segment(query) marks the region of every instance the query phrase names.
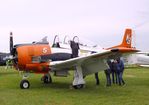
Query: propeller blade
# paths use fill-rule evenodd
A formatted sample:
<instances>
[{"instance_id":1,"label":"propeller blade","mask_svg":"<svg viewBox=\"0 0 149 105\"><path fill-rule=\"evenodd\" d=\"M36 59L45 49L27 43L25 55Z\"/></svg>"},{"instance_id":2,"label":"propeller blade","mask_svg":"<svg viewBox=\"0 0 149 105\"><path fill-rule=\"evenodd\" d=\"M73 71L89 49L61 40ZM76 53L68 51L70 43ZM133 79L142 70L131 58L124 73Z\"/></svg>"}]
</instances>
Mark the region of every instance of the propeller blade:
<instances>
[{"instance_id":1,"label":"propeller blade","mask_svg":"<svg viewBox=\"0 0 149 105\"><path fill-rule=\"evenodd\" d=\"M14 33L10 32L10 53L12 56L13 52L13 34Z\"/></svg>"}]
</instances>

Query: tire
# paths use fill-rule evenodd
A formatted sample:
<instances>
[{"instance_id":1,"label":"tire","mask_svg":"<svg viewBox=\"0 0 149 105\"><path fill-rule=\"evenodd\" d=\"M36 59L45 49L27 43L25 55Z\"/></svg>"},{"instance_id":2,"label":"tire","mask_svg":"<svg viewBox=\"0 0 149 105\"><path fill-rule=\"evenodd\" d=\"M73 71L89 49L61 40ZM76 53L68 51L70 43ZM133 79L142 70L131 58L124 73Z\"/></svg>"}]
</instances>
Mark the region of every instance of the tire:
<instances>
[{"instance_id":1,"label":"tire","mask_svg":"<svg viewBox=\"0 0 149 105\"><path fill-rule=\"evenodd\" d=\"M76 89L82 89L84 86L84 84L78 84L80 85L75 85L73 86L75 90Z\"/></svg>"},{"instance_id":2,"label":"tire","mask_svg":"<svg viewBox=\"0 0 149 105\"><path fill-rule=\"evenodd\" d=\"M28 89L30 86L30 84L28 80L22 80L20 83L20 88L23 89Z\"/></svg>"}]
</instances>

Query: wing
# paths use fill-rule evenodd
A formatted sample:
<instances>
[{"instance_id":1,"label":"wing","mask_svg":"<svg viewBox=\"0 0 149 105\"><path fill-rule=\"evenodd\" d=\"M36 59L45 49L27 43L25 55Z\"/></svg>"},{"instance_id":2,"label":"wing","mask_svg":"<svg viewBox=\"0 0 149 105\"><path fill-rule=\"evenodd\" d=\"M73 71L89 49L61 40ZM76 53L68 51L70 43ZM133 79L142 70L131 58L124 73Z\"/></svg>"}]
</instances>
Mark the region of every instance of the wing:
<instances>
[{"instance_id":1,"label":"wing","mask_svg":"<svg viewBox=\"0 0 149 105\"><path fill-rule=\"evenodd\" d=\"M82 67L83 75L86 75L97 72L101 70L105 70L107 68L106 59L110 56L114 54L116 54L111 50L103 50L103 51L99 53L100 52L92 54L85 56L83 56L79 57L66 60L62 61L60 61L50 62L50 67L53 71L66 70L73 70L75 66L76 67L78 65Z\"/></svg>"}]
</instances>

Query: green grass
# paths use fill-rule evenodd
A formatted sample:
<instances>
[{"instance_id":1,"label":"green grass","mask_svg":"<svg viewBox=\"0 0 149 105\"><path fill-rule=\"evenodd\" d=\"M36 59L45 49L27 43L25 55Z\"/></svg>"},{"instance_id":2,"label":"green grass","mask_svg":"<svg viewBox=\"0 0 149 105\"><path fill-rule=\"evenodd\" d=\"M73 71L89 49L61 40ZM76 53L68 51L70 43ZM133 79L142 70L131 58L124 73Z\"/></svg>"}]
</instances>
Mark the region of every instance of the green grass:
<instances>
[{"instance_id":1,"label":"green grass","mask_svg":"<svg viewBox=\"0 0 149 105\"><path fill-rule=\"evenodd\" d=\"M4 67L0 67L0 105L149 105L149 69L147 68L137 68L139 67L129 68L125 69L124 76L125 82L126 80L126 85L123 86L113 85L111 87L107 87L105 86L106 82L105 78L105 74L102 72L99 73L100 80L101 84L98 86L95 85L95 80L94 75L91 75L85 78L86 82L86 87L82 89L78 90L76 90L69 87L72 82L73 77L72 74L68 77L53 77L53 83L51 84L43 84L40 80L40 79L42 75L38 74L31 74L29 80L31 85L30 89L24 90L20 89L19 85L22 78L22 76L16 71L12 69L5 70Z\"/></svg>"}]
</instances>

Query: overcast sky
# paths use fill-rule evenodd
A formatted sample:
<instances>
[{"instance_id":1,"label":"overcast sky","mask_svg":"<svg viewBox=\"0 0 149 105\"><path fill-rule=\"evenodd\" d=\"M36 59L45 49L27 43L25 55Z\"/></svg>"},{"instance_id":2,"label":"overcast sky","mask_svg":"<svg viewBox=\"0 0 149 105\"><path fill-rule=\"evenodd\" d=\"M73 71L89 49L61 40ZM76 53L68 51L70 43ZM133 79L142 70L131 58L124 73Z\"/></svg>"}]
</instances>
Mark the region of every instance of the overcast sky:
<instances>
[{"instance_id":1,"label":"overcast sky","mask_svg":"<svg viewBox=\"0 0 149 105\"><path fill-rule=\"evenodd\" d=\"M36 40L40 40L43 36L48 36L50 43L53 39L55 35L59 35L61 39L63 37L66 35L83 37L90 40L99 45L103 47L110 47L120 43L122 39L125 28L131 28L135 31L136 47L144 51L149 51L149 0L0 0L0 37L1 35L0 42L0 52L9 52L9 32L12 31L14 36L14 43L22 43L31 42Z\"/></svg>"}]
</instances>

